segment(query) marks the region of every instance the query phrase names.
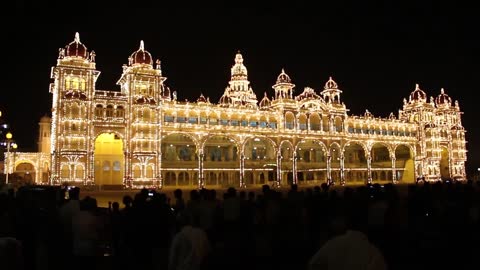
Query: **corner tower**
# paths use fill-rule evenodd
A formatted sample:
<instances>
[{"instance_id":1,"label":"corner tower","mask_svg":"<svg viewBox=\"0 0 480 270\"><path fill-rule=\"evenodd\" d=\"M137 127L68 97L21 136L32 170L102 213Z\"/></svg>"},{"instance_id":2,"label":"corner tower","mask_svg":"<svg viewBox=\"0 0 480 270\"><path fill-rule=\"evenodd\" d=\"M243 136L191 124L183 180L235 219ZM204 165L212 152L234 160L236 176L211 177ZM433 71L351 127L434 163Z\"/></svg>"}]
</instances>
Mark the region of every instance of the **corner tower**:
<instances>
[{"instance_id":1,"label":"corner tower","mask_svg":"<svg viewBox=\"0 0 480 270\"><path fill-rule=\"evenodd\" d=\"M95 89L95 85L100 72L96 70L94 50L89 52L86 46L81 42L79 33L76 33L73 41L68 44L63 48L60 48L56 66L51 69L51 78L55 80L50 85L50 92L53 96L52 103L51 146L52 157L51 166L52 171L51 178L51 183L59 184L60 175L73 181L79 181L83 182L87 180L86 163L87 155L91 150L87 139L91 136L88 126L91 122L92 101Z\"/></svg>"},{"instance_id":2,"label":"corner tower","mask_svg":"<svg viewBox=\"0 0 480 270\"><path fill-rule=\"evenodd\" d=\"M138 49L132 53L128 59L128 65L123 65L123 73L117 83L121 88L121 92L127 96L127 108L125 112L126 129L124 141L125 145L125 183L130 186L132 178L149 179L154 178L160 181L161 177L159 167L155 165L160 162L161 152L161 148L160 139L162 116L159 108L163 102L167 102L171 99L169 91L164 85L166 78L162 76L160 61L156 59L155 68L153 65L153 59L151 54L145 49L143 39ZM140 168L147 168L145 167L155 168L152 171L153 175L146 175Z\"/></svg>"}]
</instances>

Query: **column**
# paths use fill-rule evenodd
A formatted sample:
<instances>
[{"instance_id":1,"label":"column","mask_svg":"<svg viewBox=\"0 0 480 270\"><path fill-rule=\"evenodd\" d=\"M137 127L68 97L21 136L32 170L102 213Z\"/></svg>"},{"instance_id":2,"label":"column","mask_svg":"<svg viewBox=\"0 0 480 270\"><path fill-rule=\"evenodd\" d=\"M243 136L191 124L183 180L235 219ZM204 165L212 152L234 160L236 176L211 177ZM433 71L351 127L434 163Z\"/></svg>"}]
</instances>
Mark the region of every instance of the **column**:
<instances>
[{"instance_id":1,"label":"column","mask_svg":"<svg viewBox=\"0 0 480 270\"><path fill-rule=\"evenodd\" d=\"M204 177L204 154L203 149L199 149L198 168L198 189L200 189L204 187L205 186Z\"/></svg>"},{"instance_id":2,"label":"column","mask_svg":"<svg viewBox=\"0 0 480 270\"><path fill-rule=\"evenodd\" d=\"M372 182L371 165L371 159L372 159L371 155L368 155L367 158L367 183L365 184L371 184Z\"/></svg>"},{"instance_id":3,"label":"column","mask_svg":"<svg viewBox=\"0 0 480 270\"><path fill-rule=\"evenodd\" d=\"M343 187L345 184L344 166L344 157L343 152L340 156L340 182Z\"/></svg>"},{"instance_id":4,"label":"column","mask_svg":"<svg viewBox=\"0 0 480 270\"><path fill-rule=\"evenodd\" d=\"M392 156L391 160L392 164L392 180L394 184L397 183L396 170L396 160L395 156Z\"/></svg>"},{"instance_id":5,"label":"column","mask_svg":"<svg viewBox=\"0 0 480 270\"><path fill-rule=\"evenodd\" d=\"M280 187L282 179L282 175L281 164L282 162L281 149L278 149L277 156L277 161L276 159L277 164L276 173L277 177L276 178L276 186L279 187Z\"/></svg>"},{"instance_id":6,"label":"column","mask_svg":"<svg viewBox=\"0 0 480 270\"><path fill-rule=\"evenodd\" d=\"M331 171L331 155L329 154L327 154L327 183L329 186L332 182Z\"/></svg>"},{"instance_id":7,"label":"column","mask_svg":"<svg viewBox=\"0 0 480 270\"><path fill-rule=\"evenodd\" d=\"M240 154L240 184L240 188L246 187L245 183L244 182L244 174L245 158L245 156L243 150Z\"/></svg>"},{"instance_id":8,"label":"column","mask_svg":"<svg viewBox=\"0 0 480 270\"><path fill-rule=\"evenodd\" d=\"M293 162L292 166L293 176L293 184L297 184L298 183L297 174L297 152L295 149L293 152Z\"/></svg>"}]
</instances>

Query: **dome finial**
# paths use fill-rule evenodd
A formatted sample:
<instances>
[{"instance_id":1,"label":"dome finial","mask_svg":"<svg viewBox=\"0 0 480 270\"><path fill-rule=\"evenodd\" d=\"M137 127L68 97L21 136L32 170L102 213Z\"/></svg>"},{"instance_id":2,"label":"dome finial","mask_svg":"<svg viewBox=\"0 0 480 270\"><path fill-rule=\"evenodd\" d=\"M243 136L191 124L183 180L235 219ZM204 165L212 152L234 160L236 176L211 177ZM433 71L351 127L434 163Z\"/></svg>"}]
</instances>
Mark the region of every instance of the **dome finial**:
<instances>
[{"instance_id":1,"label":"dome finial","mask_svg":"<svg viewBox=\"0 0 480 270\"><path fill-rule=\"evenodd\" d=\"M444 88L441 88L441 94L444 94Z\"/></svg>"},{"instance_id":2,"label":"dome finial","mask_svg":"<svg viewBox=\"0 0 480 270\"><path fill-rule=\"evenodd\" d=\"M76 31L74 40L76 43L80 43L80 36L78 32L77 33Z\"/></svg>"},{"instance_id":3,"label":"dome finial","mask_svg":"<svg viewBox=\"0 0 480 270\"><path fill-rule=\"evenodd\" d=\"M142 40L141 39L140 44L139 50L144 51L144 41Z\"/></svg>"},{"instance_id":4,"label":"dome finial","mask_svg":"<svg viewBox=\"0 0 480 270\"><path fill-rule=\"evenodd\" d=\"M285 72L284 68L282 68L281 73L284 74L285 74Z\"/></svg>"},{"instance_id":5,"label":"dome finial","mask_svg":"<svg viewBox=\"0 0 480 270\"><path fill-rule=\"evenodd\" d=\"M420 88L418 83L416 83L415 86L415 90L419 90Z\"/></svg>"}]
</instances>

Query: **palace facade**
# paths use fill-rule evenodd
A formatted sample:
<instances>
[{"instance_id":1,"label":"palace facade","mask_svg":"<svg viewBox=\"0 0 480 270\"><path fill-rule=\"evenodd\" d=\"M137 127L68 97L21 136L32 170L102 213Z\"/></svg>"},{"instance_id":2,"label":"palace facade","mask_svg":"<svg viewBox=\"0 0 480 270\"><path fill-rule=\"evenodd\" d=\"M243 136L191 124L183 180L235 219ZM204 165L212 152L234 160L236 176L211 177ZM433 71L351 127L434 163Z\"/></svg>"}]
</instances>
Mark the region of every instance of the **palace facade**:
<instances>
[{"instance_id":1,"label":"palace facade","mask_svg":"<svg viewBox=\"0 0 480 270\"><path fill-rule=\"evenodd\" d=\"M268 184L279 186L294 183L303 185L327 182L340 184L385 182L408 183L420 178L433 181L444 178L465 179L466 143L458 101L453 101L442 89L436 98L430 97L417 85L396 115L392 113L388 118L375 117L367 111L362 115L350 115L341 98L342 91L331 77L320 92L307 86L298 95L294 95L295 84L283 69L273 85L274 96L257 98L248 80L248 74L242 54L237 53L231 71L231 77L220 100L216 104L201 94L195 102L179 101L166 85L159 60L154 61L152 56L145 48L142 40L139 48L131 54L117 83L121 91L100 90L95 87L100 73L96 68L94 51L88 51L77 33L73 41L60 50L56 66L52 67L50 91L53 97L52 104L51 132L49 149L51 153L49 180L53 185L68 181L82 184L173 187L192 186L232 186L239 187Z\"/></svg>"}]
</instances>

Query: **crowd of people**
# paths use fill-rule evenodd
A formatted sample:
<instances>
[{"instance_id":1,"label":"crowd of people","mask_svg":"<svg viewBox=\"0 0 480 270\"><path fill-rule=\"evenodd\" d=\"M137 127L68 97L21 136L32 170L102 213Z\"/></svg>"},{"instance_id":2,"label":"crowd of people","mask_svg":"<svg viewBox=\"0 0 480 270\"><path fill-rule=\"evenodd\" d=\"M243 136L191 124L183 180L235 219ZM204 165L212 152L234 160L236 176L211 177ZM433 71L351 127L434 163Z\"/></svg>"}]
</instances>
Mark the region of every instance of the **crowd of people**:
<instances>
[{"instance_id":1,"label":"crowd of people","mask_svg":"<svg viewBox=\"0 0 480 270\"><path fill-rule=\"evenodd\" d=\"M480 182L445 182L411 184L403 190L393 184L335 188L324 185L300 189L294 184L288 189L273 189L265 184L260 192L231 188L220 194L214 189L192 190L186 193L178 188L171 199L159 191L142 189L133 197L126 195L121 202L110 202L108 208L99 208L94 197L82 197L80 188L61 189L54 187L26 187L0 194L0 269L150 269L186 270L221 269L443 269L474 269L480 265L476 256L480 250Z\"/></svg>"}]
</instances>

